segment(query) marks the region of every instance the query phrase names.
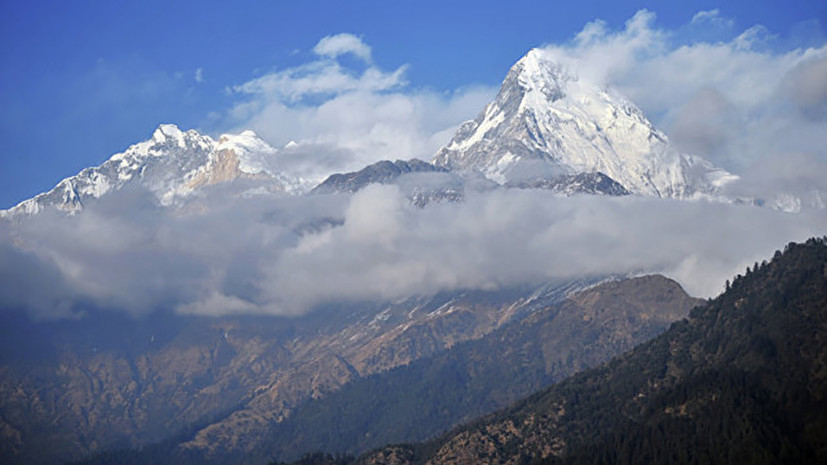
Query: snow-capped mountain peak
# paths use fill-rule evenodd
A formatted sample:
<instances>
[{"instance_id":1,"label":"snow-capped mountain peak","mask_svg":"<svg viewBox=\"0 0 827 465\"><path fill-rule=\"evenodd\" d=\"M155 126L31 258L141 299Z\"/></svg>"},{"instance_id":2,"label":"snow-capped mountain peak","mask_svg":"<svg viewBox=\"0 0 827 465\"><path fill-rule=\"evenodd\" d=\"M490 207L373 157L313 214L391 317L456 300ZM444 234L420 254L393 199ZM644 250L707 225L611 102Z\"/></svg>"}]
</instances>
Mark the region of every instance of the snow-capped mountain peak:
<instances>
[{"instance_id":1,"label":"snow-capped mountain peak","mask_svg":"<svg viewBox=\"0 0 827 465\"><path fill-rule=\"evenodd\" d=\"M544 97L546 101L554 101L564 97L564 91L569 82L577 80L576 76L569 73L559 64L542 59L542 52L537 49L532 49L515 65L516 78L520 86L528 93L537 92Z\"/></svg>"},{"instance_id":2,"label":"snow-capped mountain peak","mask_svg":"<svg viewBox=\"0 0 827 465\"><path fill-rule=\"evenodd\" d=\"M173 141L181 147L184 147L184 134L175 124L162 124L154 131L152 140L161 143L167 142L169 140Z\"/></svg>"},{"instance_id":3,"label":"snow-capped mountain peak","mask_svg":"<svg viewBox=\"0 0 827 465\"><path fill-rule=\"evenodd\" d=\"M153 133L151 139L132 145L123 152L112 156L100 166L85 169L76 175L63 180L52 190L25 201L6 211L0 211L0 215L35 214L48 206L70 212L82 210L86 201L98 198L133 183L137 183L155 194L162 205L173 205L179 199L183 199L199 187L244 178L260 181L267 190L278 192L290 192L298 189L300 182L278 170L278 151L261 139L252 131L245 131L239 134L224 134L217 141L194 130L182 131L174 124L162 124Z\"/></svg>"},{"instance_id":4,"label":"snow-capped mountain peak","mask_svg":"<svg viewBox=\"0 0 827 465\"><path fill-rule=\"evenodd\" d=\"M240 164L239 168L243 172L251 174L255 174L265 172L274 174L278 171L273 165L277 161L278 151L263 140L252 130L246 130L238 134L222 134L219 138L216 147L216 151L227 150L233 150L239 159Z\"/></svg>"},{"instance_id":5,"label":"snow-capped mountain peak","mask_svg":"<svg viewBox=\"0 0 827 465\"><path fill-rule=\"evenodd\" d=\"M716 194L720 187L737 177L700 158L678 152L670 145L666 135L654 127L639 108L615 91L580 79L576 74L548 57L543 50L535 49L529 52L512 67L505 79L497 96L475 120L464 123L449 144L435 155L434 162L438 165L455 169L476 169L497 182L506 183L525 170L521 165L561 175L602 172L632 193L664 197L689 198Z\"/></svg>"}]
</instances>

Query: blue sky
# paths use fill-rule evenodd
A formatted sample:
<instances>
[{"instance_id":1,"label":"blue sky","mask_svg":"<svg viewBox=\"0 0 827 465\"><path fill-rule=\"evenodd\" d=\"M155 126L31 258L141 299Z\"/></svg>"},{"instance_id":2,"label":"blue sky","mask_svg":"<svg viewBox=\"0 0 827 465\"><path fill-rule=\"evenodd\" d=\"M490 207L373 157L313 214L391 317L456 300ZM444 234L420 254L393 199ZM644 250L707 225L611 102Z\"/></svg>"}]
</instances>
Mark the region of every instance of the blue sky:
<instances>
[{"instance_id":1,"label":"blue sky","mask_svg":"<svg viewBox=\"0 0 827 465\"><path fill-rule=\"evenodd\" d=\"M0 208L5 208L54 186L61 179L102 161L132 144L148 138L159 123L172 123L214 134L250 125L275 145L294 139L333 140L283 122L292 114L282 113L273 118L273 112L286 105L311 106L329 101L330 95L301 95L302 101L281 102L276 110L261 91L248 91L245 85L286 70L307 73L307 63L321 63L314 49L322 38L349 32L370 50L367 58L351 53L333 57L354 76L370 68L390 77L398 70L399 81L368 95L380 100L383 92L403 97L416 95L428 110L446 116L438 122L447 128L480 110L512 64L532 47L551 44L566 45L588 24L600 18L608 31L620 31L641 8L654 13L648 27L664 34L663 46L674 49L685 43L730 41L755 25L763 25L766 39L762 53L775 58L794 49L824 46L827 5L820 1L753 2L602 2L588 1L564 2L513 1L509 2L422 1L284 2L139 2L83 1L3 2L0 9L0 132L4 148L0 161ZM420 130L430 138L428 143L413 142L395 150L397 154L427 157L434 140L450 136L426 124ZM654 116L668 114L664 105L650 102L641 105ZM698 13L716 11L703 28L691 27ZM373 112L390 104L383 101L364 111Z\"/></svg>"}]
</instances>

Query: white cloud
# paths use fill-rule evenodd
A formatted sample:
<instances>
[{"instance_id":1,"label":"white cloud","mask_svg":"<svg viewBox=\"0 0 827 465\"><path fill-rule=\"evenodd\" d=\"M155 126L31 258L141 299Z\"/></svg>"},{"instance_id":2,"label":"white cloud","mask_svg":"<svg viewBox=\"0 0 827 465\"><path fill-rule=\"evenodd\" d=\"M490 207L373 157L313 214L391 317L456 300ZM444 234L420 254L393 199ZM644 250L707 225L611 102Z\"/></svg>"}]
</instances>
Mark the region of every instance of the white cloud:
<instances>
[{"instance_id":1,"label":"white cloud","mask_svg":"<svg viewBox=\"0 0 827 465\"><path fill-rule=\"evenodd\" d=\"M371 66L360 74L356 74L333 61L322 60L266 75L233 88L236 93L258 95L267 100L276 100L293 103L310 96L333 96L349 92L360 91L374 92L385 91L405 85L404 75L405 71L404 66L392 72L387 73Z\"/></svg>"},{"instance_id":2,"label":"white cloud","mask_svg":"<svg viewBox=\"0 0 827 465\"><path fill-rule=\"evenodd\" d=\"M279 148L292 141L297 143L283 152L284 169L295 175L320 180L332 173L356 170L382 159L430 158L441 146L447 143L459 124L482 109L493 95L493 89L479 87L464 89L447 94L427 90L405 93L401 91L387 92L358 91L348 92L332 97L317 105L291 105L278 99L265 99L236 106L240 127L249 128Z\"/></svg>"},{"instance_id":3,"label":"white cloud","mask_svg":"<svg viewBox=\"0 0 827 465\"><path fill-rule=\"evenodd\" d=\"M784 81L784 90L791 99L795 105L814 119L823 119L827 114L827 53L801 62L789 71Z\"/></svg>"},{"instance_id":4,"label":"white cloud","mask_svg":"<svg viewBox=\"0 0 827 465\"><path fill-rule=\"evenodd\" d=\"M230 314L251 313L261 313L255 305L250 302L246 301L235 296L227 296L218 292L212 292L202 300L198 300L180 305L175 308L181 314L187 314L217 316Z\"/></svg>"},{"instance_id":5,"label":"white cloud","mask_svg":"<svg viewBox=\"0 0 827 465\"><path fill-rule=\"evenodd\" d=\"M655 28L655 14L642 9L630 19L621 30L611 31L600 21L587 24L571 43L562 45L553 44L544 47L548 54L590 80L618 87L645 109L657 114L687 100L699 90L711 88L719 91L735 102L745 105L759 105L770 97L786 72L813 54L824 54L825 48L774 53L769 51L761 52L750 50L750 46L765 29L761 26L752 27L729 42L710 43L704 42L678 44L672 43L673 32Z\"/></svg>"},{"instance_id":6,"label":"white cloud","mask_svg":"<svg viewBox=\"0 0 827 465\"><path fill-rule=\"evenodd\" d=\"M792 216L767 209L746 206L636 198L609 198L579 197L562 199L540 191L496 191L471 195L465 203L434 206L421 210L399 201L399 192L395 186L372 186L354 195L346 209L342 226L300 238L298 245L283 251L279 260L266 264L267 300L280 308L309 308L318 303L354 299L391 299L458 288L493 289L532 282L574 279L589 276L659 272L678 279L693 295L708 297L723 291L723 282L754 262L767 258L786 243L820 233L827 222L817 211Z\"/></svg>"},{"instance_id":7,"label":"white cloud","mask_svg":"<svg viewBox=\"0 0 827 465\"><path fill-rule=\"evenodd\" d=\"M469 193L464 203L433 205L422 210L407 203L397 187L376 185L349 196L272 197L234 198L220 191L206 193L211 210L181 216L131 199L129 192L89 204L82 215L69 216L42 214L16 224L0 243L0 307L25 308L43 318L67 317L83 308L96 307L140 314L167 307L181 312L210 315L249 313L292 315L306 312L319 303L371 299L395 299L453 289L494 289L516 285L615 274L659 272L678 279L692 295L707 297L722 291L723 282L752 263L767 258L786 243L822 234L827 225L823 212L809 211L792 215L750 206L640 198L556 197L545 191L503 190Z\"/></svg>"},{"instance_id":8,"label":"white cloud","mask_svg":"<svg viewBox=\"0 0 827 465\"><path fill-rule=\"evenodd\" d=\"M197 68L194 73L194 79L197 83L201 83L204 82L203 73L203 69L201 68Z\"/></svg>"},{"instance_id":9,"label":"white cloud","mask_svg":"<svg viewBox=\"0 0 827 465\"><path fill-rule=\"evenodd\" d=\"M694 25L711 24L715 26L727 28L733 27L734 23L731 19L721 16L718 8L715 9L697 12L692 18L690 24Z\"/></svg>"},{"instance_id":10,"label":"white cloud","mask_svg":"<svg viewBox=\"0 0 827 465\"><path fill-rule=\"evenodd\" d=\"M543 48L551 57L572 69L579 76L593 82L607 82L611 76L627 73L630 67L635 65L638 58L658 53L665 45L667 34L652 27L656 15L646 10L640 10L625 23L625 28L621 31L610 31L602 20L597 20L586 25L581 32L577 34L570 45L550 45Z\"/></svg>"},{"instance_id":11,"label":"white cloud","mask_svg":"<svg viewBox=\"0 0 827 465\"><path fill-rule=\"evenodd\" d=\"M231 109L229 116L236 127L253 130L276 146L283 146L292 140L297 143L285 153L286 169L299 176L320 180L334 172L355 170L382 159L430 158L442 145L446 144L460 123L475 116L494 95L495 89L478 86L472 86L447 92L410 88L405 77L407 65L388 72L372 64L361 70L351 68L334 59L342 53L362 50L363 55L370 51L358 38L348 34L340 34L322 39L314 50L325 58L294 67L273 72L234 87L231 92L245 97Z\"/></svg>"},{"instance_id":12,"label":"white cloud","mask_svg":"<svg viewBox=\"0 0 827 465\"><path fill-rule=\"evenodd\" d=\"M670 132L672 140L686 150L693 153L714 154L726 149L727 143L733 136L732 132L734 127L740 123L732 103L718 91L711 88L701 89L694 95L675 113Z\"/></svg>"},{"instance_id":13,"label":"white cloud","mask_svg":"<svg viewBox=\"0 0 827 465\"><path fill-rule=\"evenodd\" d=\"M716 8L712 10L700 11L698 12L692 17L691 22L693 24L706 21L709 21L719 17L719 9Z\"/></svg>"},{"instance_id":14,"label":"white cloud","mask_svg":"<svg viewBox=\"0 0 827 465\"><path fill-rule=\"evenodd\" d=\"M344 54L350 53L368 63L372 63L371 52L371 47L366 44L358 37L352 34L344 33L323 37L312 50L318 55L331 58L335 58Z\"/></svg>"}]
</instances>

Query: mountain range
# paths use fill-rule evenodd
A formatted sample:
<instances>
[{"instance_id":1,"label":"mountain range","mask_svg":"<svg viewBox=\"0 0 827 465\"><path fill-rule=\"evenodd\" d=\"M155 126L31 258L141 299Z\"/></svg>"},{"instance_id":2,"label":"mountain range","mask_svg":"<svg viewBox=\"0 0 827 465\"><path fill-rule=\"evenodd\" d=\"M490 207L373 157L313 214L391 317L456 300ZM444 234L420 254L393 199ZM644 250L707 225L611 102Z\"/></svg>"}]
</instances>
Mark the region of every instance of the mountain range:
<instances>
[{"instance_id":1,"label":"mountain range","mask_svg":"<svg viewBox=\"0 0 827 465\"><path fill-rule=\"evenodd\" d=\"M226 134L215 140L194 130L182 131L175 125L163 124L154 131L151 139L131 146L126 151L114 155L100 166L85 169L76 175L62 180L52 190L22 202L3 214L35 214L48 207L67 212L81 211L85 203L126 187L137 184L153 193L161 205L174 205L181 199L191 194L200 187L242 179L254 180L258 186L274 193L299 191L301 181L282 172L278 167L278 151L262 140L253 131L245 131L237 135Z\"/></svg>"},{"instance_id":2,"label":"mountain range","mask_svg":"<svg viewBox=\"0 0 827 465\"><path fill-rule=\"evenodd\" d=\"M425 439L478 414L488 413L572 373L597 364L652 337L686 314L699 300L688 297L678 284L658 275L599 284L593 287L573 286L458 293L385 305L332 306L301 318L248 317L200 318L159 315L136 324L127 318L97 316L92 323L58 322L47 325L7 319L3 324L4 354L0 409L3 421L2 459L7 463L55 463L109 450L90 463L120 462L129 456L136 463L262 463L273 457L295 458L307 449L345 447L353 453L391 441ZM112 452L124 448L141 448L144 452Z\"/></svg>"},{"instance_id":3,"label":"mountain range","mask_svg":"<svg viewBox=\"0 0 827 465\"><path fill-rule=\"evenodd\" d=\"M162 205L177 206L201 187L241 179L255 181L245 191L297 194L341 191L352 192L369 183L388 183L404 173L478 172L491 183L471 182L472 189L489 188L494 184L550 188L565 195L580 193L630 194L684 199L703 198L724 199L723 187L739 178L702 158L679 152L633 103L615 91L583 80L548 57L540 49L533 49L510 69L495 99L475 119L462 124L450 142L433 156L432 164L419 161L382 161L356 173L334 174L322 182L289 174L280 152L250 131L222 135L216 140L192 130L183 131L170 124L161 125L147 141L135 144L97 167L88 168L62 181L53 189L3 212L4 216L36 213L47 207L72 212L83 208L84 203L135 183L149 189ZM448 200L458 200L469 174L439 180L451 185L434 188L432 184L418 190L430 193L440 190ZM600 177L584 183L583 176Z\"/></svg>"},{"instance_id":4,"label":"mountain range","mask_svg":"<svg viewBox=\"0 0 827 465\"><path fill-rule=\"evenodd\" d=\"M727 186L739 177L698 156L679 152L630 100L559 65L541 50L532 50L510 69L496 97L476 118L461 125L452 139L429 160L382 160L356 171L310 180L291 172L283 154L249 130L216 138L167 124L157 127L151 138L61 181L52 190L0 212L1 256L21 265L20 277L45 269L41 287L8 273L14 292L39 293L61 285L58 270L83 285L85 268L68 255L39 249L48 239L25 237L33 228L66 224L90 214L107 215L93 207L132 189L148 195L154 205L144 217L126 208L101 240L104 253L126 244L125 260L114 264L102 253L85 262L100 273L126 268L125 279L93 281L82 299L70 317L41 321L16 300L0 313L0 456L2 463L251 463L297 459L313 449L362 455L358 463L522 463L533 460L567 463L647 459L653 438L676 437L676 448L717 451L723 446L714 438L696 445L686 432L708 429L728 440L742 430L732 426L690 421L747 398L745 413L731 416L742 429L756 424L733 450L781 460L824 458L818 435L823 429L822 371L824 241L789 247L769 264L752 268L721 296L707 303L688 296L676 281L641 270L623 273L580 271L560 249L560 266L576 269L555 280L514 272L522 281L485 276L468 284L449 265L456 255L450 247L438 247L453 209L491 191L518 199L529 190L541 191L541 201L574 202L573 196L616 202L643 197L652 202L710 204L762 201L728 197ZM312 300L298 311L263 286L276 278L302 285L298 269L274 270L271 262L286 256L295 264L332 243L339 234L366 247L335 251L307 268L319 272L344 255L348 274L360 275L363 256L376 251L377 260L409 259L402 274L389 266L374 273L377 299L352 291L339 300ZM169 294L162 281L179 272L186 300L169 299L137 316L114 306L108 285L129 287L133 278L145 294ZM435 223L426 245L447 257L441 262L417 261L417 251L391 239L418 227L392 209L397 195ZM156 240L188 253L180 266L150 253L150 273L128 274ZM161 227L133 235L142 220L189 219L182 234ZM497 202L474 212L493 218L486 227L503 230L509 220ZM228 246L254 226L234 221L253 217L262 224L260 241ZM417 275L431 287L399 297L385 287L403 287L410 275ZM510 249L495 242L479 242L493 248L497 266L508 267ZM212 207L246 212L201 220ZM95 239L96 217L77 230ZM476 256L466 256L466 273L483 266ZM308 284L324 296L332 284L322 280ZM548 238L540 237L516 235L519 247ZM793 356L804 347L817 347L802 362ZM805 390L771 380L800 379ZM210 220L221 222L220 235L209 229ZM684 463L701 463L710 456L696 455ZM512 403L540 389L547 389L509 408ZM326 201L336 206L306 213ZM47 305L69 306L64 296ZM462 423L506 407L467 426ZM191 300L207 289L208 299ZM388 443L407 443L368 451Z\"/></svg>"}]
</instances>

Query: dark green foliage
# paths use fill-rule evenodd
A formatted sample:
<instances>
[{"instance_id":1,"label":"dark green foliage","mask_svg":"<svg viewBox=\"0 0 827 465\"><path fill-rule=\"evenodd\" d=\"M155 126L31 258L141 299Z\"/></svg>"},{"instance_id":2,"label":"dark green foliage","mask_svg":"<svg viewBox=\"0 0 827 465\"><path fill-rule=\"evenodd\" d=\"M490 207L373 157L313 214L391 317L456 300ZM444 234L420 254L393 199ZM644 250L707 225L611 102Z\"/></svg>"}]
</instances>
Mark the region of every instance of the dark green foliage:
<instances>
[{"instance_id":1,"label":"dark green foliage","mask_svg":"<svg viewBox=\"0 0 827 465\"><path fill-rule=\"evenodd\" d=\"M346 454L337 454L333 455L328 453L316 452L304 454L300 459L290 463L290 465L346 465L354 461L354 457ZM270 465L288 465L286 462L271 462Z\"/></svg>"},{"instance_id":2,"label":"dark green foliage","mask_svg":"<svg viewBox=\"0 0 827 465\"><path fill-rule=\"evenodd\" d=\"M180 444L190 439L201 429L233 411L234 409L229 410L193 423L182 429L178 433L159 442L145 446L139 449L129 448L117 448L97 454L85 460L74 461L67 465L119 465L168 464L181 465L200 464L204 463L204 457L196 451L179 447Z\"/></svg>"},{"instance_id":3,"label":"dark green foliage","mask_svg":"<svg viewBox=\"0 0 827 465\"><path fill-rule=\"evenodd\" d=\"M462 344L449 352L355 382L321 399L310 402L298 410L290 419L275 427L270 437L270 449L275 454L290 456L312 447L323 447L327 450L356 452L390 442L424 439L444 431L463 420L470 420L551 383L559 373L545 373L545 362L538 349L532 348L534 359L527 359L518 352L504 354L496 348L498 340L488 339ZM535 334L523 334L527 340L542 340Z\"/></svg>"},{"instance_id":4,"label":"dark green foliage","mask_svg":"<svg viewBox=\"0 0 827 465\"><path fill-rule=\"evenodd\" d=\"M607 403L589 399L598 409L581 413L587 422L601 424L600 434L573 436L579 447L573 447L565 463L654 463L677 464L732 463L744 464L821 463L827 461L827 342L827 251L824 239L812 239L801 245L788 245L783 255L777 256L771 265L758 266L732 283L732 290L694 311L688 324L677 325L663 336L616 363L612 371L600 377L611 386L611 391L600 394L623 408L614 410L612 422L596 422ZM653 367L664 363L672 367L668 374L647 379L644 383L633 381L630 364L641 362ZM644 402L635 402L628 394L634 391L645 394ZM662 357L665 342L672 348L666 360Z\"/></svg>"}]
</instances>

